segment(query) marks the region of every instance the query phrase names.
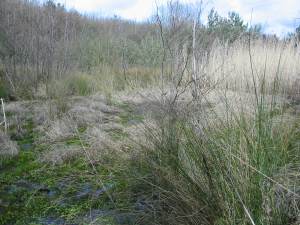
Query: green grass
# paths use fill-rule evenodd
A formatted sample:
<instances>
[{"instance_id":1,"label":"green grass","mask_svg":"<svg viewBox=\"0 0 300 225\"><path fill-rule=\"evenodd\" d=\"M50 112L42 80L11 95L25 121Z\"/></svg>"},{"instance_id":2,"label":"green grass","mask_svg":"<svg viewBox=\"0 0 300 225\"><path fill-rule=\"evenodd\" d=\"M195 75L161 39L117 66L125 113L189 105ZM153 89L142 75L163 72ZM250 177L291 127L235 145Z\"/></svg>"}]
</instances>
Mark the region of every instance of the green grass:
<instances>
[{"instance_id":1,"label":"green grass","mask_svg":"<svg viewBox=\"0 0 300 225\"><path fill-rule=\"evenodd\" d=\"M6 85L0 78L0 98L2 98L7 99L9 95L9 91L7 87L7 83Z\"/></svg>"},{"instance_id":2,"label":"green grass","mask_svg":"<svg viewBox=\"0 0 300 225\"><path fill-rule=\"evenodd\" d=\"M0 195L1 200L7 205L4 212L0 217L0 224L29 224L32 222L38 224L39 219L48 217L61 218L69 223L76 222L82 216L88 213L91 209L112 210L128 207L128 196L121 194L127 186L127 181L116 173L115 175L104 165L96 165L96 171L94 171L90 164L84 158L80 158L72 162L57 166L45 165L36 161L36 152L21 152L18 157L11 160L8 160L2 163L2 172L0 178L1 182ZM116 190L116 194L112 195L115 200L113 205L108 198L104 192L95 198L88 194L84 194L84 188L87 184L89 189L95 191L102 188L101 184L110 185L114 184L109 192ZM37 189L30 190L16 186L15 191L13 188L20 180L24 180L29 183L39 185L46 188L46 193ZM112 218L106 216L103 220L113 222ZM47 191L54 192L53 196L48 196ZM82 191L82 197L78 197ZM6 191L9 187L9 192Z\"/></svg>"},{"instance_id":3,"label":"green grass","mask_svg":"<svg viewBox=\"0 0 300 225\"><path fill-rule=\"evenodd\" d=\"M256 113L252 119L243 114L232 114L235 120L227 122L221 119L221 123L204 129L201 135L194 131L194 126L189 124L187 120L175 117L165 118L158 122L159 126L155 130L151 129L147 130L148 138L155 146L142 153L147 155L143 162L149 172L146 181L152 188L147 195L160 197L152 202L156 205L154 213L157 224L222 224L226 225L241 224L250 224L252 220L256 225L275 224L291 224L297 219L297 208L286 204L290 204L297 197L297 193L293 193L293 185L297 185L299 181L287 178L298 172L292 170L282 174L283 169L288 166L297 168L300 162L299 157L300 150L297 142L300 137L299 126L300 122L298 117L294 122L289 124L284 121L276 122L275 117L279 117L279 121L284 118L282 114L284 111L277 110L276 112L267 106L258 105ZM278 181L278 177L284 178ZM282 196L278 196L279 190Z\"/></svg>"},{"instance_id":4,"label":"green grass","mask_svg":"<svg viewBox=\"0 0 300 225\"><path fill-rule=\"evenodd\" d=\"M118 102L114 102L114 105L118 107L122 110L119 116L120 117L120 121L119 121L122 125L127 126L132 122L137 123L143 122L144 116L135 112L133 107L128 103L122 102L123 103Z\"/></svg>"},{"instance_id":5,"label":"green grass","mask_svg":"<svg viewBox=\"0 0 300 225\"><path fill-rule=\"evenodd\" d=\"M76 95L85 96L91 94L93 91L93 81L91 76L85 75L77 75L69 77L65 80L65 84L68 91L70 95Z\"/></svg>"},{"instance_id":6,"label":"green grass","mask_svg":"<svg viewBox=\"0 0 300 225\"><path fill-rule=\"evenodd\" d=\"M119 165L114 161L108 161L104 164L96 164L93 168L85 157L80 157L75 160L59 165L54 166L40 163L38 160L39 155L48 150L48 146L44 144L33 144L37 135L33 131L34 125L30 119L23 127L27 132L23 137L19 137L17 141L20 146L28 143L32 144L31 148L26 150L22 149L17 157L9 159L1 159L0 190L1 208L0 224L40 224L41 219L46 218L55 218L62 219L68 223L72 223L84 218L84 217L91 209L112 210L128 208L130 195L123 194L124 190L128 185L128 182L123 175L123 172L115 165ZM92 192L102 189L103 185L112 186L108 192L113 192L117 189L117 193L112 195L114 202L109 199L105 192L96 197L92 197L90 193L85 193L86 189ZM115 224L115 219L110 215L99 218L100 223L109 224ZM66 145L81 145L81 140L75 137L64 141ZM79 132L84 132L85 128L81 128ZM26 182L24 185L18 183ZM38 186L32 188L29 186Z\"/></svg>"}]
</instances>

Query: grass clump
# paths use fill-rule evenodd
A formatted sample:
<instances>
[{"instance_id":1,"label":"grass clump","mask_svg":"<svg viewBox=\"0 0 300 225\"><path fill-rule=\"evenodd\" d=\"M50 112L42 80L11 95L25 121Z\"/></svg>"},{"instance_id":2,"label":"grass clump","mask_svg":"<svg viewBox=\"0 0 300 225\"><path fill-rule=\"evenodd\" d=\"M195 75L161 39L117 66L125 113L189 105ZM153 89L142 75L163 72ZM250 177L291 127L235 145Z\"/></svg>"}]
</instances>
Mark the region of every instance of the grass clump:
<instances>
[{"instance_id":1,"label":"grass clump","mask_svg":"<svg viewBox=\"0 0 300 225\"><path fill-rule=\"evenodd\" d=\"M60 96L84 96L89 95L95 92L96 87L94 78L90 75L78 73L78 74L71 75L67 76L61 80L53 80L48 86L48 93L49 97L54 98L56 98Z\"/></svg>"},{"instance_id":2,"label":"grass clump","mask_svg":"<svg viewBox=\"0 0 300 225\"><path fill-rule=\"evenodd\" d=\"M143 163L149 173L145 180L149 185L148 196L152 201L153 208L150 221L155 221L151 224L225 224L229 225L236 224L296 224L299 219L299 192L296 188L299 180L296 176L299 163L299 147L296 143L300 136L299 129L299 123L296 119L289 123L283 119L283 114L274 116L272 109L262 103L256 106L256 114L250 118L245 113L231 114L232 120L221 120L213 125L204 128L177 117L166 118L158 122L159 126L145 130L152 143L151 147L146 147Z\"/></svg>"},{"instance_id":3,"label":"grass clump","mask_svg":"<svg viewBox=\"0 0 300 225\"><path fill-rule=\"evenodd\" d=\"M93 78L88 75L82 74L76 74L78 75L71 76L65 80L65 84L68 91L68 94L72 95L76 95L83 96L89 95L95 91L95 87Z\"/></svg>"},{"instance_id":4,"label":"grass clump","mask_svg":"<svg viewBox=\"0 0 300 225\"><path fill-rule=\"evenodd\" d=\"M16 142L12 142L14 141L10 140L10 137L5 134L0 130L0 143L1 147L0 150L0 154L1 158L7 158L13 157L17 155L18 155L19 149L19 148Z\"/></svg>"}]
</instances>

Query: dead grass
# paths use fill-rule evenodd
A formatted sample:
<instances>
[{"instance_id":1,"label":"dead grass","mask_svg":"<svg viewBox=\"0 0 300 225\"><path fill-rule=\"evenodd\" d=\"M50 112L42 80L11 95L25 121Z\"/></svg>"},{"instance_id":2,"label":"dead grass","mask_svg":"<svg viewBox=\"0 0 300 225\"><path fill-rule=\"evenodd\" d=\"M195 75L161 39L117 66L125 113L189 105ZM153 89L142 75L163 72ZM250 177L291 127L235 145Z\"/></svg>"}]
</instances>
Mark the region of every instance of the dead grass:
<instances>
[{"instance_id":1,"label":"dead grass","mask_svg":"<svg viewBox=\"0 0 300 225\"><path fill-rule=\"evenodd\" d=\"M89 151L87 153L92 160L98 160L105 156L118 152L121 153L121 146L122 142L121 141L113 140L111 136L100 127L91 127L86 130L86 131L83 136L84 143L88 143L89 147L85 150Z\"/></svg>"},{"instance_id":2,"label":"dead grass","mask_svg":"<svg viewBox=\"0 0 300 225\"><path fill-rule=\"evenodd\" d=\"M299 165L295 164L288 164L274 175L274 179L280 183L286 185L284 186L293 192L289 192L281 187L280 185L269 182L265 182L264 187L264 204L263 206L266 213L270 220L279 212L291 218L295 221L293 225L299 224L300 214L300 191L299 184L300 186L299 180L300 174ZM276 206L275 208L270 205L274 204L274 200ZM275 199L271 199L270 196L275 196Z\"/></svg>"},{"instance_id":3,"label":"dead grass","mask_svg":"<svg viewBox=\"0 0 300 225\"><path fill-rule=\"evenodd\" d=\"M11 141L9 137L0 130L0 156L3 157L12 157L17 155L19 151L19 148L16 142Z\"/></svg>"},{"instance_id":4,"label":"dead grass","mask_svg":"<svg viewBox=\"0 0 300 225\"><path fill-rule=\"evenodd\" d=\"M44 134L40 139L39 141L42 142L48 142L52 143L65 140L69 138L74 137L77 135L77 123L73 120L67 117L64 117L64 118L53 121L48 121L48 123L43 126L41 126L37 129Z\"/></svg>"},{"instance_id":5,"label":"dead grass","mask_svg":"<svg viewBox=\"0 0 300 225\"><path fill-rule=\"evenodd\" d=\"M107 105L106 102L102 96L99 96L95 95L97 96L85 97L87 98L78 97L72 100L72 105L68 113L77 123L80 126L84 126L98 124L108 123L117 120L117 115L115 115L121 111L115 107Z\"/></svg>"},{"instance_id":6,"label":"dead grass","mask_svg":"<svg viewBox=\"0 0 300 225\"><path fill-rule=\"evenodd\" d=\"M253 61L253 76L252 75L251 65L248 45L241 42L236 42L229 50L220 45L216 45L212 50L209 61L209 63L205 70L207 77L212 84L218 84L219 87L225 88L229 88L233 90L245 90L249 91L253 90L253 77L258 89L262 84L262 82L267 82L264 84L270 92L274 85L273 81L279 81L281 85L275 88L278 93L287 93L287 91L295 88L295 84L299 82L299 74L300 66L298 62L300 61L300 55L294 47L292 43L277 42L258 40L251 43L251 54Z\"/></svg>"},{"instance_id":7,"label":"dead grass","mask_svg":"<svg viewBox=\"0 0 300 225\"><path fill-rule=\"evenodd\" d=\"M39 160L40 162L50 164L54 166L55 165L61 165L61 164L69 162L79 157L84 155L83 151L80 146L73 146L75 145L69 146L62 144L57 145L55 144L56 145L51 145L50 149L49 149L44 153L40 156Z\"/></svg>"}]
</instances>

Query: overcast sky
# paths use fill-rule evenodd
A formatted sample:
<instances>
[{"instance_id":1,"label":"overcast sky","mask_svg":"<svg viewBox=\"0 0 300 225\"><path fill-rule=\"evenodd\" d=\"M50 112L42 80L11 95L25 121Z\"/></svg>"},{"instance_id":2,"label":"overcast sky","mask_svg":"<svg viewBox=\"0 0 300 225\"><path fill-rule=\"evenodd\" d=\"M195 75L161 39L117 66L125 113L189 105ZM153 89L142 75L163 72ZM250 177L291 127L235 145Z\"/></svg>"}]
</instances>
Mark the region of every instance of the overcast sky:
<instances>
[{"instance_id":1,"label":"overcast sky","mask_svg":"<svg viewBox=\"0 0 300 225\"><path fill-rule=\"evenodd\" d=\"M249 22L251 18L251 12L253 9L252 18L252 23L262 23L265 33L275 33L281 36L294 30L300 23L300 16L300 0L207 0L205 1L207 10L213 7L223 16L227 15L228 11L235 11L239 13L245 21ZM108 16L117 15L127 19L131 19L139 21L146 19L155 11L155 2L162 4L168 1L166 0L55 0L58 2L65 4L69 8L74 8L79 11L86 13L95 13L104 16ZM196 0L180 0L183 2L193 2Z\"/></svg>"}]
</instances>

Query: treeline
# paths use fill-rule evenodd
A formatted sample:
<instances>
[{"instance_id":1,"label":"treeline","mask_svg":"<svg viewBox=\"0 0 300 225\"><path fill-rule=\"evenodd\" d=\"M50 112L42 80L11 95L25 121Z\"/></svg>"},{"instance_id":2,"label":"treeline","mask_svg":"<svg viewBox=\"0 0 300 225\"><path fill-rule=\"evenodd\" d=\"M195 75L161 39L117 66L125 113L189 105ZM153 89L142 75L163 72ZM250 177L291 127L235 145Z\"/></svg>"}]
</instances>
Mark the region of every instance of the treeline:
<instances>
[{"instance_id":1,"label":"treeline","mask_svg":"<svg viewBox=\"0 0 300 225\"><path fill-rule=\"evenodd\" d=\"M117 65L125 61L125 56L128 63L138 63L144 65L149 63L155 61L156 57L151 58L151 54L157 54L154 50L159 48L153 40L153 32L155 32L153 25L146 23L139 24L128 21L123 21L118 18L106 19L99 19L81 15L75 11L67 11L62 5L49 1L41 5L34 1L8 0L4 0L0 2L0 48L1 72L1 79L6 81L10 86L11 91L16 92L22 87L26 86L28 91L27 95L33 91L32 88L37 89L39 84L48 82L52 79L60 78L70 71L79 69L84 70L88 70L92 67L100 65L103 63ZM149 57L141 57L146 54Z\"/></svg>"},{"instance_id":2,"label":"treeline","mask_svg":"<svg viewBox=\"0 0 300 225\"><path fill-rule=\"evenodd\" d=\"M42 4L33 0L0 0L0 93L8 92L14 96L31 97L41 84L47 84L54 79L59 79L75 71L82 71L87 73L104 65L114 68L125 74L130 67L153 68L160 67L164 57L169 57L171 62L174 58L172 53L181 54L184 48L187 53L192 47L193 27L197 25L196 42L201 56L207 55L211 46L217 40L227 45L245 37L250 33L257 38L261 36L261 27L257 26L250 28L237 13L232 12L225 18L220 16L215 10L211 10L208 19L208 24L204 26L201 22L200 17L195 21L195 8L176 2L170 3L160 9L158 13L145 22L140 23L121 19L117 17L111 18L102 18L83 15L73 10L68 10L62 5L49 0Z\"/></svg>"}]
</instances>

